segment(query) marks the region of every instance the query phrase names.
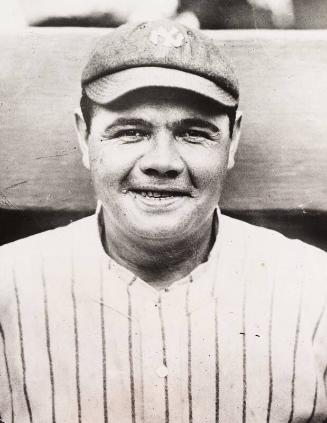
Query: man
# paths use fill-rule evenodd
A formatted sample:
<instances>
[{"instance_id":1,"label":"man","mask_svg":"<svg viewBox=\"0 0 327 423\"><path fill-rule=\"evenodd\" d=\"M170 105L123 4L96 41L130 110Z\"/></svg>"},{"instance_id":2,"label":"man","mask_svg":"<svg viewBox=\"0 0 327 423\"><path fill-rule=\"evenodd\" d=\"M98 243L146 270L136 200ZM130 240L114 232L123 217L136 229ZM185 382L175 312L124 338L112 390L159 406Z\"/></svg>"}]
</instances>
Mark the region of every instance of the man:
<instances>
[{"instance_id":1,"label":"man","mask_svg":"<svg viewBox=\"0 0 327 423\"><path fill-rule=\"evenodd\" d=\"M0 304L0 413L4 422L246 422L323 421L327 416L326 377L327 360L326 317L327 274L326 253L300 242L288 240L278 233L223 216L217 207L227 170L233 167L240 134L241 114L238 110L239 88L234 72L215 44L201 33L168 21L123 26L102 38L93 51L83 72L81 109L76 111L76 124L85 166L90 169L98 201L97 214L63 228L37 235L3 247L0 254L1 293Z\"/></svg>"}]
</instances>

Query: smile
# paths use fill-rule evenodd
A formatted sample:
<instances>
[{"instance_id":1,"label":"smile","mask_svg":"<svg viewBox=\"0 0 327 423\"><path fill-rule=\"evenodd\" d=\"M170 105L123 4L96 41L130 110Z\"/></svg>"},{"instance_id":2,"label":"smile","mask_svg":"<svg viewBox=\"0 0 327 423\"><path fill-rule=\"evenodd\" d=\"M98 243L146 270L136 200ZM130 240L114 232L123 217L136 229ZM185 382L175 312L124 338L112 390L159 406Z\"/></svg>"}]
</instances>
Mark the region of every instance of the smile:
<instances>
[{"instance_id":1,"label":"smile","mask_svg":"<svg viewBox=\"0 0 327 423\"><path fill-rule=\"evenodd\" d=\"M162 198L177 197L181 197L190 196L190 194L186 189L184 190L180 188L174 187L158 187L152 186L154 187L131 188L127 191L134 194L141 195L142 197L155 198L159 199Z\"/></svg>"},{"instance_id":2,"label":"smile","mask_svg":"<svg viewBox=\"0 0 327 423\"><path fill-rule=\"evenodd\" d=\"M184 194L175 192L163 191L134 191L135 194L141 195L146 198L151 198L155 199L160 200L167 198L170 198L184 196Z\"/></svg>"},{"instance_id":3,"label":"smile","mask_svg":"<svg viewBox=\"0 0 327 423\"><path fill-rule=\"evenodd\" d=\"M157 210L162 208L166 208L165 209L177 206L186 198L190 196L184 192L173 190L156 190L152 189L133 189L129 190L129 194L133 196L133 197L142 208L148 209L148 208Z\"/></svg>"}]
</instances>

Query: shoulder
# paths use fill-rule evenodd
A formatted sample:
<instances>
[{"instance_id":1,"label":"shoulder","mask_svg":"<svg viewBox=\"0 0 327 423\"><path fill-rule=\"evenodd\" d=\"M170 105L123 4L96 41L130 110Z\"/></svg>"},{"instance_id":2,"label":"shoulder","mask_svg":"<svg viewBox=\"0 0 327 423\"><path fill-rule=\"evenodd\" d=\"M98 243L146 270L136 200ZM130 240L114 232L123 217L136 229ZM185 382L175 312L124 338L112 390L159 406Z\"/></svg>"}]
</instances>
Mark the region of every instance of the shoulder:
<instances>
[{"instance_id":1,"label":"shoulder","mask_svg":"<svg viewBox=\"0 0 327 423\"><path fill-rule=\"evenodd\" d=\"M296 239L290 239L278 232L246 223L242 221L223 216L222 223L225 232L224 241L225 246L233 243L238 244L238 249L232 248L232 252L237 251L243 258L244 263L242 276L246 284L254 290L254 298L257 302L263 289L269 292L275 292L275 303L289 311L296 308L300 297L303 305L303 318L312 328L324 309L327 310L327 252ZM237 260L237 257L229 258L229 262L232 267Z\"/></svg>"},{"instance_id":2,"label":"shoulder","mask_svg":"<svg viewBox=\"0 0 327 423\"><path fill-rule=\"evenodd\" d=\"M319 248L308 244L297 239L290 239L277 231L261 227L235 219L222 214L222 225L225 232L225 238L229 239L229 242L234 242L243 243L247 256L253 260L261 260L273 263L282 268L299 268L309 270L311 274L318 272L327 278L327 253Z\"/></svg>"},{"instance_id":3,"label":"shoulder","mask_svg":"<svg viewBox=\"0 0 327 423\"><path fill-rule=\"evenodd\" d=\"M33 314L33 309L36 305L42 303L43 287L44 283L51 286L57 298L61 298L69 292L70 281L72 276L72 270L76 259L87 266L94 248L91 239L96 237L96 218L91 216L62 227L25 238L0 247L0 322L9 322L15 315L18 292L21 301L27 311ZM79 258L82 253L82 259Z\"/></svg>"},{"instance_id":4,"label":"shoulder","mask_svg":"<svg viewBox=\"0 0 327 423\"><path fill-rule=\"evenodd\" d=\"M261 241L267 242L267 245L260 245L265 249L277 245L286 249L295 248L297 251L302 250L327 257L327 253L324 251L316 247L297 239L290 239L278 231L248 223L244 221L230 217L225 215L221 215L222 220L222 224L227 233L232 236L236 236L239 238L243 238L245 242L254 242L257 244Z\"/></svg>"},{"instance_id":5,"label":"shoulder","mask_svg":"<svg viewBox=\"0 0 327 423\"><path fill-rule=\"evenodd\" d=\"M54 262L59 263L65 261L72 253L72 251L76 245L90 245L89 241L90 235L94 231L96 219L94 215L72 223L64 227L61 227L28 237L5 245L0 248L0 286L3 290L5 282L12 278L13 270L21 274L24 272L30 276L39 271L42 262Z\"/></svg>"},{"instance_id":6,"label":"shoulder","mask_svg":"<svg viewBox=\"0 0 327 423\"><path fill-rule=\"evenodd\" d=\"M36 256L41 251L44 253L60 255L65 252L65 248L77 234L81 237L87 237L95 221L95 217L94 215L84 218L69 224L67 226L61 227L24 238L4 245L0 247L0 257L3 259L7 259L22 256L20 255Z\"/></svg>"}]
</instances>

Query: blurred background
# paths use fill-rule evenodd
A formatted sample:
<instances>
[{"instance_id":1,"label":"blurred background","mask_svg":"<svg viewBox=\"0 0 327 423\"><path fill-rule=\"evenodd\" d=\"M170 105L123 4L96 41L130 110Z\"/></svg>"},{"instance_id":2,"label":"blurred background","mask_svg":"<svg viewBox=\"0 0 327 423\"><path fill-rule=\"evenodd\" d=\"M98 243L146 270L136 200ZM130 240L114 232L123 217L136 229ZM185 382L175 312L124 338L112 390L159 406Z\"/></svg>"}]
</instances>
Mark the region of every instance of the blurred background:
<instances>
[{"instance_id":1,"label":"blurred background","mask_svg":"<svg viewBox=\"0 0 327 423\"><path fill-rule=\"evenodd\" d=\"M76 26L115 27L126 22L162 18L173 18L181 21L191 27L199 27L205 29L250 29L257 28L280 29L327 29L327 0L0 0L0 30L15 30L28 26Z\"/></svg>"}]
</instances>

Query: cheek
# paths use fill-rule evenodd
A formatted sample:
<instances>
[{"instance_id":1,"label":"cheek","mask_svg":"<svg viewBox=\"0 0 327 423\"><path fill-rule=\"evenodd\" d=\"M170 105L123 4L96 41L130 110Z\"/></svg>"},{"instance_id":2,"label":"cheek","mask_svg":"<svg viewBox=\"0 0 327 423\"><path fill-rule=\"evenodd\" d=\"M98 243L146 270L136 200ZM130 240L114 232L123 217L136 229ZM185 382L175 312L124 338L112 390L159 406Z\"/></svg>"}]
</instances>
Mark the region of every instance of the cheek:
<instances>
[{"instance_id":1,"label":"cheek","mask_svg":"<svg viewBox=\"0 0 327 423\"><path fill-rule=\"evenodd\" d=\"M90 149L90 165L93 178L98 181L105 181L108 187L116 185L130 170L133 166L133 159L121 149L118 149L108 145L104 146L100 145L101 146L95 146Z\"/></svg>"},{"instance_id":2,"label":"cheek","mask_svg":"<svg viewBox=\"0 0 327 423\"><path fill-rule=\"evenodd\" d=\"M216 193L220 188L227 171L228 155L228 150L224 148L220 148L216 147L208 150L194 155L192 159L192 164L189 165L191 175L199 189Z\"/></svg>"}]
</instances>

